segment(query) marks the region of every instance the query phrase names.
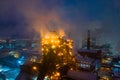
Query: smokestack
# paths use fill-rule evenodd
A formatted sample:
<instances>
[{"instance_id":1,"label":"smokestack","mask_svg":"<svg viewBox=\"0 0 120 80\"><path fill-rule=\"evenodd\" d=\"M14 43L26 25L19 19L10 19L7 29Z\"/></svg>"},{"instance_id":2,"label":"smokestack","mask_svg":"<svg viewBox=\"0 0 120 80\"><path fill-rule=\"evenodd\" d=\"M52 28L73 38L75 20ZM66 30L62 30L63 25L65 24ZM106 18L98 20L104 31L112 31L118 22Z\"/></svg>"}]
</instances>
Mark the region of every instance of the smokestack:
<instances>
[{"instance_id":1,"label":"smokestack","mask_svg":"<svg viewBox=\"0 0 120 80\"><path fill-rule=\"evenodd\" d=\"M90 30L88 30L87 37L87 48L89 51L90 47Z\"/></svg>"}]
</instances>

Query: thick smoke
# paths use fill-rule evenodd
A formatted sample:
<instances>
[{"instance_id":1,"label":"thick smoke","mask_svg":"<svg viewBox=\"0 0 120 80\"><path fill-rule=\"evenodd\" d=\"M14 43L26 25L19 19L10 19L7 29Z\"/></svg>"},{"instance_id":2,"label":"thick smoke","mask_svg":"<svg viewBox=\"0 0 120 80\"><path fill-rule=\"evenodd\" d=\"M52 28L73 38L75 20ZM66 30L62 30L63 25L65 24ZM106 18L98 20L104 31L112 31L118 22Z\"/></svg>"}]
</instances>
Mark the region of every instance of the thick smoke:
<instances>
[{"instance_id":1,"label":"thick smoke","mask_svg":"<svg viewBox=\"0 0 120 80\"><path fill-rule=\"evenodd\" d=\"M100 42L103 43L108 41L113 44L113 47L115 47L117 43L120 39L119 35L118 37L120 26L119 28L120 24L119 22L120 16L119 17L120 11L119 0L104 0L98 1L90 0L90 2L86 0L85 1L77 0L33 0L1 0L0 3L0 18L4 21L12 18L19 23L14 27L10 26L6 26L6 28L1 28L2 33L7 32L10 34L18 33L19 34L26 34L37 33L41 35L43 35L48 31L54 31L54 30L58 32L62 30L68 35L75 40L76 43L80 42L86 37L85 35L88 29L90 29L94 33L98 32L94 36L98 37L96 38L101 38ZM98 7L101 6L102 4L102 7ZM10 29L11 31L11 32L9 31ZM72 1L71 3L69 2Z\"/></svg>"}]
</instances>

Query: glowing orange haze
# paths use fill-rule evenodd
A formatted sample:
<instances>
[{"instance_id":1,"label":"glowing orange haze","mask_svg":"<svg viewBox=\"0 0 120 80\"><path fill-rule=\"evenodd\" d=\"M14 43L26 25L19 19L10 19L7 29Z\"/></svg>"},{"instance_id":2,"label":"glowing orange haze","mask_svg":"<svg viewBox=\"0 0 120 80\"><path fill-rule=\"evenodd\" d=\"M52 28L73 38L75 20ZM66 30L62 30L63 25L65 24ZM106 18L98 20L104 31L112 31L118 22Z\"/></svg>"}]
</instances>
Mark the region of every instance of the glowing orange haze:
<instances>
[{"instance_id":1,"label":"glowing orange haze","mask_svg":"<svg viewBox=\"0 0 120 80\"><path fill-rule=\"evenodd\" d=\"M35 31L39 33L41 36L41 37L46 35L44 34L46 34L51 31L56 31L59 35L63 36L66 34L63 32L67 32L70 31L70 27L69 22L67 22L63 19L63 15L61 9L57 7L59 6L57 4L55 5L54 3L54 8L45 7L48 5L44 5L46 4L42 1L44 0L35 1L31 0L27 0L28 1L20 2L22 1L18 1L16 2L20 4L15 4L17 8L25 18L28 24L29 25L28 30L31 29L35 29ZM57 2L57 0L53 0L55 1L56 4ZM29 3L27 2L29 1ZM51 5L52 7L52 4Z\"/></svg>"},{"instance_id":2,"label":"glowing orange haze","mask_svg":"<svg viewBox=\"0 0 120 80\"><path fill-rule=\"evenodd\" d=\"M41 36L44 36L47 32L52 31L56 31L59 35L64 36L65 35L64 30L66 25L67 28L67 25L62 23L62 21L59 17L58 14L57 14L54 12L52 12L48 14L37 14L33 12L30 14L28 14L29 19L28 17L28 19L32 21L29 21L32 23L30 23L32 28L34 28L37 32L41 34ZM30 15L35 15L31 17L30 16Z\"/></svg>"}]
</instances>

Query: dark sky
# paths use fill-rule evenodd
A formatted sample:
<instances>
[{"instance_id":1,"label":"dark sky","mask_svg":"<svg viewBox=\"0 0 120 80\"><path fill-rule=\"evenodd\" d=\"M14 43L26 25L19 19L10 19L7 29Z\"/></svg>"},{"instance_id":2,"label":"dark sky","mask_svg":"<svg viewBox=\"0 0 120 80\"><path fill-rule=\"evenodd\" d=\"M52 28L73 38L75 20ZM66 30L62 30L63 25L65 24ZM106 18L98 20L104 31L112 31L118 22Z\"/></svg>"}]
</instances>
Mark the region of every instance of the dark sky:
<instances>
[{"instance_id":1,"label":"dark sky","mask_svg":"<svg viewBox=\"0 0 120 80\"><path fill-rule=\"evenodd\" d=\"M97 33L94 35L98 37L96 38L100 38L100 42L110 42L114 47L114 49L119 42L120 44L120 35L119 37L120 31L120 0L0 0L0 37L13 37L20 38L33 36L36 32L39 33L41 33L45 31L45 29L52 30L63 29L66 33L70 33L72 38L77 41L81 41L84 37L84 35L89 28L93 33Z\"/></svg>"}]
</instances>

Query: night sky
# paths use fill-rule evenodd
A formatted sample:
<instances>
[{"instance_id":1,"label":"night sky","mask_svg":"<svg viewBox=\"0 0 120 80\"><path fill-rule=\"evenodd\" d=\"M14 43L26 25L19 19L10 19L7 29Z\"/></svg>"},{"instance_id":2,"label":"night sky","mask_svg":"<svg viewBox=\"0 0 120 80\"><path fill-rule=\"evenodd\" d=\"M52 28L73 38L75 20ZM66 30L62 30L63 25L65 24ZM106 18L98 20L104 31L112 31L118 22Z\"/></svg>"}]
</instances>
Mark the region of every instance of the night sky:
<instances>
[{"instance_id":1,"label":"night sky","mask_svg":"<svg viewBox=\"0 0 120 80\"><path fill-rule=\"evenodd\" d=\"M97 39L99 38L100 42L104 42L102 43L108 42L112 44L115 50L119 48L120 48L120 23L120 0L0 0L0 36L1 38L6 37L19 38L27 38L33 36L37 33L39 33L38 34L46 29L51 30L63 29L66 33L66 34L70 33L72 38L77 42L77 41L81 41L84 37L84 35L89 28L97 37Z\"/></svg>"}]
</instances>

